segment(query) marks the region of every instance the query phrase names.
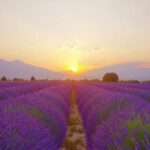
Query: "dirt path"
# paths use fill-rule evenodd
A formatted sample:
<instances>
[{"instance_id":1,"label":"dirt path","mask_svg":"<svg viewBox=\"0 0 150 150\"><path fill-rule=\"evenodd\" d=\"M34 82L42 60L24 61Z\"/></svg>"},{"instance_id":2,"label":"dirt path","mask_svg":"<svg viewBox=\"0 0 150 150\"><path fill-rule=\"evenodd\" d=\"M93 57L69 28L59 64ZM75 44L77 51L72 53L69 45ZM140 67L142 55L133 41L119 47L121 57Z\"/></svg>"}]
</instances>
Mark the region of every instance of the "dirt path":
<instances>
[{"instance_id":1,"label":"dirt path","mask_svg":"<svg viewBox=\"0 0 150 150\"><path fill-rule=\"evenodd\" d=\"M76 104L76 93L74 87L72 91L71 102L71 113L70 117L68 121L68 128L67 135L60 150L86 150L86 142L85 131L82 125L82 120Z\"/></svg>"}]
</instances>

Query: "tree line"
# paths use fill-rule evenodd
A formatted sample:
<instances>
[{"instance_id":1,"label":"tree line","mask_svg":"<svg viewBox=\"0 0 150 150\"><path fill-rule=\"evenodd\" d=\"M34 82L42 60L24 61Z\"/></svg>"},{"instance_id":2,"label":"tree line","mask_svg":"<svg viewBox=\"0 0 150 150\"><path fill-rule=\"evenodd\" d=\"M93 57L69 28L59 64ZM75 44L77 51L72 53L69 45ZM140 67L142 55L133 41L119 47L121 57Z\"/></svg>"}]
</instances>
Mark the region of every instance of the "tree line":
<instances>
[{"instance_id":1,"label":"tree line","mask_svg":"<svg viewBox=\"0 0 150 150\"><path fill-rule=\"evenodd\" d=\"M12 81L27 81L27 80L20 78L15 77L15 79L14 77ZM6 76L2 76L0 80L3 81L10 81L9 78L8 80ZM30 81L36 81L36 78L33 76L31 76Z\"/></svg>"},{"instance_id":2,"label":"tree line","mask_svg":"<svg viewBox=\"0 0 150 150\"><path fill-rule=\"evenodd\" d=\"M119 82L134 83L140 83L140 81L136 80L119 80L119 77L117 73L111 72L107 72L109 73L105 73L102 79L103 80L97 79L92 79L90 80L86 79L80 80L78 81L85 82ZM11 80L9 80L5 77L7 76L2 76L0 79L0 81L40 81L42 80L38 80L34 77L36 76L30 76L32 77L28 80L22 79L23 78L18 78L16 77ZM149 81L143 81L143 83L150 83L150 79ZM47 79L43 80L45 81L49 80ZM67 79L68 82L68 80L70 81L71 79ZM60 80L61 82L61 79Z\"/></svg>"}]
</instances>

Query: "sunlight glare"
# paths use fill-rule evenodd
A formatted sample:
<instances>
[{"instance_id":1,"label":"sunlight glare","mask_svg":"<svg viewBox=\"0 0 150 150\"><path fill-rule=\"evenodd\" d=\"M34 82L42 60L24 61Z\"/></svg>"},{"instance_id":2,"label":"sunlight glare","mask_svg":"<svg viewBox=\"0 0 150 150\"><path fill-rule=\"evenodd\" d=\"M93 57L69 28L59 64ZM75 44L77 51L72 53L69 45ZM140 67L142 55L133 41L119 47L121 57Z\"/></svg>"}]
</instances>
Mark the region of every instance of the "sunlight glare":
<instances>
[{"instance_id":1,"label":"sunlight glare","mask_svg":"<svg viewBox=\"0 0 150 150\"><path fill-rule=\"evenodd\" d=\"M75 66L73 66L70 68L72 72L78 72L78 68Z\"/></svg>"}]
</instances>

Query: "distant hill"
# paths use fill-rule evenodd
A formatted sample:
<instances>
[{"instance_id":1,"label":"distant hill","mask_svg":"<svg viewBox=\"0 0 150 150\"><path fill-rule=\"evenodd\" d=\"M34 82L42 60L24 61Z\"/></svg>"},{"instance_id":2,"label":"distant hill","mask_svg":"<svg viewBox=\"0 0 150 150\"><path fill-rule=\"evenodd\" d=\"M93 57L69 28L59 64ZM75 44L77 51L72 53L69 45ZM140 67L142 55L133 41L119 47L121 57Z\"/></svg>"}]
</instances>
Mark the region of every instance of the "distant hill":
<instances>
[{"instance_id":1,"label":"distant hill","mask_svg":"<svg viewBox=\"0 0 150 150\"><path fill-rule=\"evenodd\" d=\"M119 64L108 66L101 68L88 71L81 73L77 75L73 75L70 71L62 72L58 72L46 69L28 64L25 63L19 60L12 61L8 61L0 59L0 77L4 76L3 75L11 79L15 77L27 79L30 79L31 76L35 76L38 79L66 79L70 77L70 78L81 79L102 79L105 73L110 72L116 72L119 76L121 80L141 80L139 81L146 80L150 80L150 62L131 62L127 63Z\"/></svg>"},{"instance_id":2,"label":"distant hill","mask_svg":"<svg viewBox=\"0 0 150 150\"><path fill-rule=\"evenodd\" d=\"M150 62L130 62L128 63L118 64L105 67L93 70L88 71L83 73L78 76L80 78L94 79L99 78L97 79L102 79L102 77L103 77L105 73L110 72L116 72L119 76L121 80L141 80L139 81L146 80L150 80Z\"/></svg>"},{"instance_id":3,"label":"distant hill","mask_svg":"<svg viewBox=\"0 0 150 150\"><path fill-rule=\"evenodd\" d=\"M19 78L30 79L31 76L35 76L38 79L62 79L66 78L66 77L65 73L61 72L58 72L46 69L39 67L34 66L29 64L27 64L19 60L12 61L8 61L0 59L0 77L4 75L8 78L13 79L11 78L17 77Z\"/></svg>"}]
</instances>

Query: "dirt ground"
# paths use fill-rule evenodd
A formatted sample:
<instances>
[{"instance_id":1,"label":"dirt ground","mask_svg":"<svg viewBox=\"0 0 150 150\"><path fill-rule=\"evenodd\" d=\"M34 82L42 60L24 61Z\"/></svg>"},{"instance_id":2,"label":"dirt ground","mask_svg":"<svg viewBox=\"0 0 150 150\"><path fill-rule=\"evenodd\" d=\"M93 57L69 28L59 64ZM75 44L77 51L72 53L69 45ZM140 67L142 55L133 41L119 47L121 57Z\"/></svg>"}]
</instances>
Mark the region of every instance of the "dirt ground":
<instances>
[{"instance_id":1,"label":"dirt ground","mask_svg":"<svg viewBox=\"0 0 150 150\"><path fill-rule=\"evenodd\" d=\"M70 116L68 120L68 126L67 135L63 143L61 148L59 149L62 150L86 150L86 140L85 131L83 127L82 120L79 112L78 109L76 102L76 94L74 88L72 93L71 100L71 112Z\"/></svg>"}]
</instances>

